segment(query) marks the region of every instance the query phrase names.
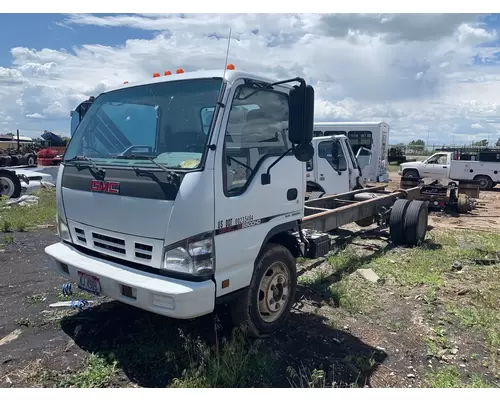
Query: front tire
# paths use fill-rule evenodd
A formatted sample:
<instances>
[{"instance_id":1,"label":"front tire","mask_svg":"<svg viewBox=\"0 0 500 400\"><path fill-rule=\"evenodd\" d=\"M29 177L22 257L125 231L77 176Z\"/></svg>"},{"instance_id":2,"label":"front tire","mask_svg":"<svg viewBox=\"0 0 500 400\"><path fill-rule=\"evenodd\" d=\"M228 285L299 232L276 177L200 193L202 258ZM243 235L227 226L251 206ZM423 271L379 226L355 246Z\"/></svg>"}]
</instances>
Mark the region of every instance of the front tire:
<instances>
[{"instance_id":1,"label":"front tire","mask_svg":"<svg viewBox=\"0 0 500 400\"><path fill-rule=\"evenodd\" d=\"M268 243L258 260L248 289L243 296L231 304L231 315L235 325L243 325L250 336L255 338L267 336L279 329L287 322L295 299L297 276L295 259L287 248L280 244Z\"/></svg>"}]
</instances>

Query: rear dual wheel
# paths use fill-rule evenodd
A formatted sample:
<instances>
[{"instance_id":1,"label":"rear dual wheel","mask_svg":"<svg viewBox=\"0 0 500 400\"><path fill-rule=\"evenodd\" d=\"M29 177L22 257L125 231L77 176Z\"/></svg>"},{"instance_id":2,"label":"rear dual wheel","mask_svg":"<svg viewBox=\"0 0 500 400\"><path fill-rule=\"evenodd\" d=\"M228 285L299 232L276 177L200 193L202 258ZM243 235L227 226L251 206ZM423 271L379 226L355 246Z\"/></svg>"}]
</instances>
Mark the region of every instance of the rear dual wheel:
<instances>
[{"instance_id":1,"label":"rear dual wheel","mask_svg":"<svg viewBox=\"0 0 500 400\"><path fill-rule=\"evenodd\" d=\"M415 200L411 201L403 199L397 199L391 210L389 221L390 233L391 241L396 245L418 246L422 244L425 239L426 232L428 227L428 208L426 202Z\"/></svg>"}]
</instances>

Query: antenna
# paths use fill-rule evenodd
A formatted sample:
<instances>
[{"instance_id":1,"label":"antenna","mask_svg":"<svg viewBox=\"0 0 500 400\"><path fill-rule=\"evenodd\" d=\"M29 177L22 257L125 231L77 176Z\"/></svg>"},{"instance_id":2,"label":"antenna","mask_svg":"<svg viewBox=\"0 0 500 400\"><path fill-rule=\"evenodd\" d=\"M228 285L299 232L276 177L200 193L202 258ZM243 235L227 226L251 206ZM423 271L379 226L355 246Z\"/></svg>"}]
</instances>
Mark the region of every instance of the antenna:
<instances>
[{"instance_id":1,"label":"antenna","mask_svg":"<svg viewBox=\"0 0 500 400\"><path fill-rule=\"evenodd\" d=\"M228 57L230 45L231 37L231 29L230 27L229 32L228 41L226 53L224 68L223 78L225 78L225 74L227 69Z\"/></svg>"}]
</instances>

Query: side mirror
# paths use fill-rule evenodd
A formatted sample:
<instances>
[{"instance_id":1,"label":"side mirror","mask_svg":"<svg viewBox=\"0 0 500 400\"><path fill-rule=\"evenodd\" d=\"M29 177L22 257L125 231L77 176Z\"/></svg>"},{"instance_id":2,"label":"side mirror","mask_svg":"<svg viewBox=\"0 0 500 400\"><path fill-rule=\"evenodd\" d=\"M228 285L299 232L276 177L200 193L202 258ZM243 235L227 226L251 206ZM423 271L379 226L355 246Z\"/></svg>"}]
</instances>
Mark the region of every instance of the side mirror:
<instances>
[{"instance_id":1,"label":"side mirror","mask_svg":"<svg viewBox=\"0 0 500 400\"><path fill-rule=\"evenodd\" d=\"M305 145L311 142L313 137L314 111L314 90L312 86L301 83L301 86L294 86L289 93L289 133L288 133L290 142L295 145Z\"/></svg>"}]
</instances>

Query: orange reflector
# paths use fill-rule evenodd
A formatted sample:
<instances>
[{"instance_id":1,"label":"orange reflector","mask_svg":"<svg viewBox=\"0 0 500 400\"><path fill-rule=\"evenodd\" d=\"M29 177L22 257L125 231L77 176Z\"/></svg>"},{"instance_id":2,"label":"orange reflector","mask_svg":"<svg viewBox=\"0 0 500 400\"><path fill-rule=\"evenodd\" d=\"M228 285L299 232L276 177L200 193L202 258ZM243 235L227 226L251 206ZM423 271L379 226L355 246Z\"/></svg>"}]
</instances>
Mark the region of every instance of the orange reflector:
<instances>
[{"instance_id":1,"label":"orange reflector","mask_svg":"<svg viewBox=\"0 0 500 400\"><path fill-rule=\"evenodd\" d=\"M160 74L157 72L156 71L153 75L154 78L159 77L160 77Z\"/></svg>"},{"instance_id":2,"label":"orange reflector","mask_svg":"<svg viewBox=\"0 0 500 400\"><path fill-rule=\"evenodd\" d=\"M184 73L184 70L182 68L179 68L179 70L178 68L176 72L177 74Z\"/></svg>"},{"instance_id":3,"label":"orange reflector","mask_svg":"<svg viewBox=\"0 0 500 400\"><path fill-rule=\"evenodd\" d=\"M230 280L228 279L223 281L222 282L222 288L224 289L228 287L229 287L230 283Z\"/></svg>"},{"instance_id":4,"label":"orange reflector","mask_svg":"<svg viewBox=\"0 0 500 400\"><path fill-rule=\"evenodd\" d=\"M173 74L170 72L172 71L165 71L164 74L166 76Z\"/></svg>"},{"instance_id":5,"label":"orange reflector","mask_svg":"<svg viewBox=\"0 0 500 400\"><path fill-rule=\"evenodd\" d=\"M128 84L129 82L128 81L124 81L123 84Z\"/></svg>"},{"instance_id":6,"label":"orange reflector","mask_svg":"<svg viewBox=\"0 0 500 400\"><path fill-rule=\"evenodd\" d=\"M235 68L236 67L232 64L228 64L227 67L228 70L234 70Z\"/></svg>"}]
</instances>

